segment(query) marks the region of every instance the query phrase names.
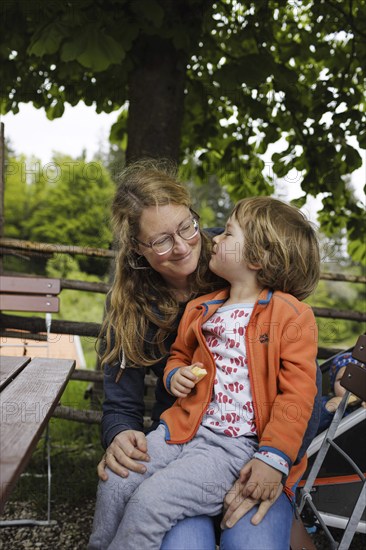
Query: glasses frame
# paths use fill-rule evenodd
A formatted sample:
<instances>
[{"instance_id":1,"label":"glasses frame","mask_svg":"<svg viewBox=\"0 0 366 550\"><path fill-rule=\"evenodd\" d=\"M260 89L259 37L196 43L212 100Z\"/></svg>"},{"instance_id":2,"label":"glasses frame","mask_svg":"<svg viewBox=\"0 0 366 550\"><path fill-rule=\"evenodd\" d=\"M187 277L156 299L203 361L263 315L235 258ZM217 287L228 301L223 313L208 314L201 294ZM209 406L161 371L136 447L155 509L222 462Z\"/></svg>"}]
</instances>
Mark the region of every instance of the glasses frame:
<instances>
[{"instance_id":1,"label":"glasses frame","mask_svg":"<svg viewBox=\"0 0 366 550\"><path fill-rule=\"evenodd\" d=\"M155 240L148 243L143 242L132 236L132 241L139 244L149 248L156 254L159 256L162 256L169 253L173 248L175 244L175 236L177 235L181 238L186 241L190 241L198 235L200 231L199 218L198 214L191 210L191 220L197 224L196 231L191 237L187 238L183 237L180 233L181 229L178 228L174 233L167 233L163 234ZM154 244L164 236L169 236L172 240L172 246L167 251L161 252L157 252L154 248ZM185 220L183 220L180 225L182 225Z\"/></svg>"}]
</instances>

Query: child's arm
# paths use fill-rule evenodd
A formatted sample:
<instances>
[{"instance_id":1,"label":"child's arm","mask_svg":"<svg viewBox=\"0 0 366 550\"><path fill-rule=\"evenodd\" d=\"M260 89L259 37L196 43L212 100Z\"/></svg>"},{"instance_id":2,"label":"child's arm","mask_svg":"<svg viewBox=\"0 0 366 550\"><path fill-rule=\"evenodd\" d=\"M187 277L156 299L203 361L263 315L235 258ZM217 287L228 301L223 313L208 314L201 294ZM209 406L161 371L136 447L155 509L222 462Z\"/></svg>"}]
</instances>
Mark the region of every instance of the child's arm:
<instances>
[{"instance_id":1,"label":"child's arm","mask_svg":"<svg viewBox=\"0 0 366 550\"><path fill-rule=\"evenodd\" d=\"M189 316L191 307L189 302L179 324L176 338L170 349L168 360L164 370L163 381L166 390L177 397L184 397L188 395L198 380L192 373L185 375L181 373L176 377L175 375L182 369L188 369L189 372L196 364L202 366L202 363L194 363L194 353L198 345L194 333L190 328ZM195 382L192 387L186 380Z\"/></svg>"},{"instance_id":2,"label":"child's arm","mask_svg":"<svg viewBox=\"0 0 366 550\"><path fill-rule=\"evenodd\" d=\"M259 452L270 452L275 453L287 460L290 470L297 457L313 410L315 397L317 393L316 376L317 369L316 362L317 351L316 328L315 318L311 309L307 307L300 314L293 317L288 316L279 336L281 342L280 353L281 366L278 373L277 380L278 392L273 402L269 403L259 401L259 407L269 407L270 413L270 420L264 425L259 438Z\"/></svg>"},{"instance_id":3,"label":"child's arm","mask_svg":"<svg viewBox=\"0 0 366 550\"><path fill-rule=\"evenodd\" d=\"M241 469L239 479L243 485L243 489L242 493L245 498L250 497L262 501L267 499L272 500L275 496L277 492L283 476L282 472L267 464L261 460L255 458L250 461Z\"/></svg>"},{"instance_id":4,"label":"child's arm","mask_svg":"<svg viewBox=\"0 0 366 550\"><path fill-rule=\"evenodd\" d=\"M179 397L186 397L192 390L201 377L196 375L192 370L195 367L203 367L202 363L196 363L188 367L184 367L178 368L170 378L170 383L169 390L174 396Z\"/></svg>"}]
</instances>

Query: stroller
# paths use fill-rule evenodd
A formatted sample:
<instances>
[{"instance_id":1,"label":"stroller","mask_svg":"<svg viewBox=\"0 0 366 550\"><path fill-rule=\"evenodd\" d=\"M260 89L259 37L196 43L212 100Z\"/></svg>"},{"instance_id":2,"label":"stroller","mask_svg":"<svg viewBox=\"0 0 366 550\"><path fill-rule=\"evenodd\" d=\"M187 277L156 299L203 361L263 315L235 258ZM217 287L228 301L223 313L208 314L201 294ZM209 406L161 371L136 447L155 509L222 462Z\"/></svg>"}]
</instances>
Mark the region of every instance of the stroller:
<instances>
[{"instance_id":1,"label":"stroller","mask_svg":"<svg viewBox=\"0 0 366 550\"><path fill-rule=\"evenodd\" d=\"M346 361L345 371L340 380L340 384L346 390L328 428L316 436L307 451L309 459L308 467L299 485L298 509L305 524L319 526L323 529L330 542L330 549L348 550L355 532L366 533L366 518L365 514L366 496L366 446L365 442L366 424L366 408L359 406L362 401L366 401L366 335L361 335L352 351L351 363ZM328 527L335 527L344 530L341 541L337 544ZM337 357L336 355L324 363L321 367L323 378ZM359 399L351 413L347 408L348 402L352 394Z\"/></svg>"}]
</instances>

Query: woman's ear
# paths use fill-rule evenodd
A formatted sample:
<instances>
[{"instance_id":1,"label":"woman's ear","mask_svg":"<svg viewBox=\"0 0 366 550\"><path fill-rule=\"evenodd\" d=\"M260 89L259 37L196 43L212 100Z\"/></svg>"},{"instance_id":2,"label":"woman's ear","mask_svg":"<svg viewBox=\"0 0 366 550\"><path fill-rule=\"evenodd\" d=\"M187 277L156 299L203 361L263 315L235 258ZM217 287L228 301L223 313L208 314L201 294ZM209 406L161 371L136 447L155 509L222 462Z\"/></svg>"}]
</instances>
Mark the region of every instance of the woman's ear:
<instances>
[{"instance_id":1,"label":"woman's ear","mask_svg":"<svg viewBox=\"0 0 366 550\"><path fill-rule=\"evenodd\" d=\"M138 255L138 256L142 256L144 255L142 250L144 249L139 245L140 244L136 241L133 241L133 244L131 248L131 252L132 252Z\"/></svg>"}]
</instances>

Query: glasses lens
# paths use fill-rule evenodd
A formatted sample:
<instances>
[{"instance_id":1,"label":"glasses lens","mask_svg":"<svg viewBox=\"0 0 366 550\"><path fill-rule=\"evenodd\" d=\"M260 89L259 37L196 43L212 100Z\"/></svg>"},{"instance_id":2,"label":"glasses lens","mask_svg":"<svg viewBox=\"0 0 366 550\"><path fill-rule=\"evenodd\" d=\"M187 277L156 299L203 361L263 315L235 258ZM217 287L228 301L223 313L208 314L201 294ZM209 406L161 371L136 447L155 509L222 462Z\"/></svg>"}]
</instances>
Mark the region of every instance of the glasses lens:
<instances>
[{"instance_id":1,"label":"glasses lens","mask_svg":"<svg viewBox=\"0 0 366 550\"><path fill-rule=\"evenodd\" d=\"M162 237L151 243L152 250L159 255L165 254L172 250L175 241L173 235L163 235ZM198 234L199 230L199 223L197 219L193 218L186 221L183 225L177 232L180 237L186 240L189 240L193 238Z\"/></svg>"},{"instance_id":2,"label":"glasses lens","mask_svg":"<svg viewBox=\"0 0 366 550\"><path fill-rule=\"evenodd\" d=\"M168 252L173 248L174 244L174 240L172 236L168 235L164 235L164 236L155 241L151 244L153 251L160 255Z\"/></svg>"},{"instance_id":3,"label":"glasses lens","mask_svg":"<svg viewBox=\"0 0 366 550\"><path fill-rule=\"evenodd\" d=\"M180 229L178 233L183 239L188 240L192 239L193 237L197 235L199 229L199 225L198 221L194 218L184 224L184 226Z\"/></svg>"}]
</instances>

